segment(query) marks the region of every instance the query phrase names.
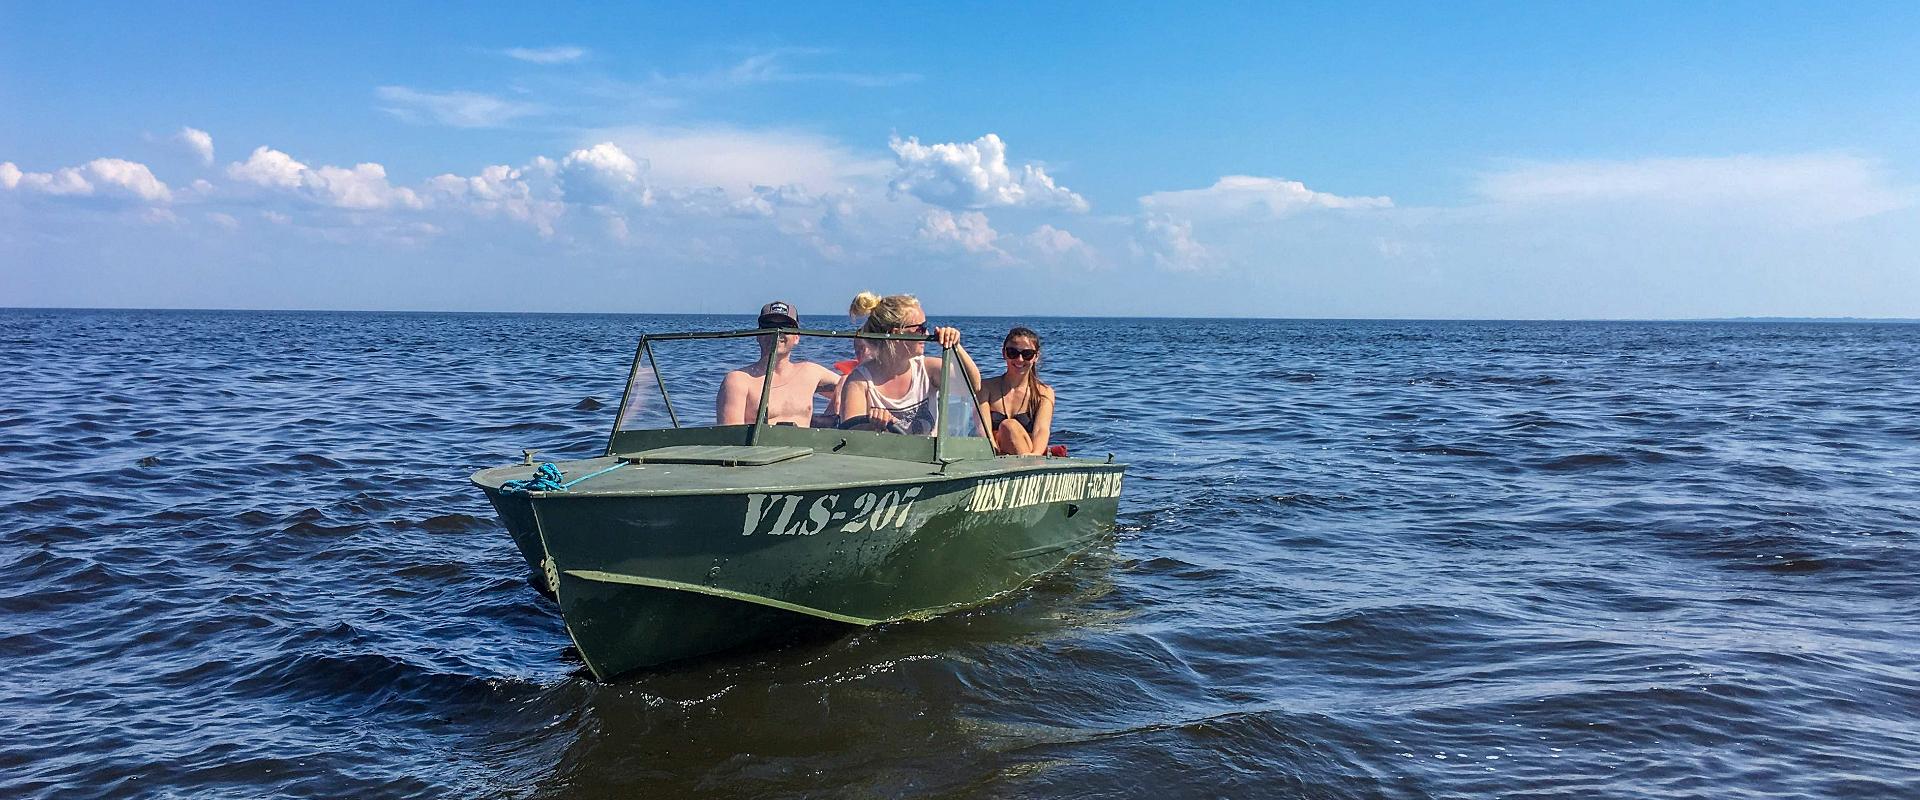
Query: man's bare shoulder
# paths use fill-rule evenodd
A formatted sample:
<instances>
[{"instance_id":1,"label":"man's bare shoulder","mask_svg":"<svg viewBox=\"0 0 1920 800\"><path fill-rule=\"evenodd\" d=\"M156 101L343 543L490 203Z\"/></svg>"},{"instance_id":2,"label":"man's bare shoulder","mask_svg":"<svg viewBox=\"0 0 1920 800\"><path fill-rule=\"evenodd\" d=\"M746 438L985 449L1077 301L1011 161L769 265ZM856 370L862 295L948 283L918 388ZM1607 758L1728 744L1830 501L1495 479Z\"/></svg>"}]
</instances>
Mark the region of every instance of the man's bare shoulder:
<instances>
[{"instance_id":1,"label":"man's bare shoulder","mask_svg":"<svg viewBox=\"0 0 1920 800\"><path fill-rule=\"evenodd\" d=\"M814 375L830 377L837 382L842 377L840 373L830 367L816 362L806 361L801 362L804 368Z\"/></svg>"}]
</instances>

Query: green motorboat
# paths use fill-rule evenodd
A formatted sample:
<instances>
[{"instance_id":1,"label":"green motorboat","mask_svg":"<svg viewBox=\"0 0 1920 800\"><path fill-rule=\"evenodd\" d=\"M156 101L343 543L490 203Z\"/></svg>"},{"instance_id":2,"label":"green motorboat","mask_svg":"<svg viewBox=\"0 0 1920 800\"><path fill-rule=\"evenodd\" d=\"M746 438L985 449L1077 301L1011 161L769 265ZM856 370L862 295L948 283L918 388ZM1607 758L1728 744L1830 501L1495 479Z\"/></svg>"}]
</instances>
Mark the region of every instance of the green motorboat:
<instances>
[{"instance_id":1,"label":"green motorboat","mask_svg":"<svg viewBox=\"0 0 1920 800\"><path fill-rule=\"evenodd\" d=\"M930 616L988 602L1059 566L1111 532L1126 465L1103 459L995 455L957 349L942 353L932 429L921 435L851 419L845 428L768 424L778 347L751 348L755 337L844 352L858 339L924 343L930 336L778 329L642 336L605 455L578 461L485 468L470 478L486 492L532 571L531 584L558 602L567 630L594 676L604 681L634 670L752 644L811 622L858 626ZM709 404L730 364L746 363L764 374L753 424L713 425Z\"/></svg>"}]
</instances>

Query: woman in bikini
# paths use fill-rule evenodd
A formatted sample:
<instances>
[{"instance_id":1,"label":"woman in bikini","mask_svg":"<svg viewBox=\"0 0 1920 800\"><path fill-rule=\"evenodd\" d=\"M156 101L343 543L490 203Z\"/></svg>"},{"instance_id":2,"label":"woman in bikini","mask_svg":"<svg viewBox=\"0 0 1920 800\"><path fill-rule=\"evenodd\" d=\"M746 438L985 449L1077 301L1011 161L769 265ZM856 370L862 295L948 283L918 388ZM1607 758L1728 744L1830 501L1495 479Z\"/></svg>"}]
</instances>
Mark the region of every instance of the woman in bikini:
<instances>
[{"instance_id":1,"label":"woman in bikini","mask_svg":"<svg viewBox=\"0 0 1920 800\"><path fill-rule=\"evenodd\" d=\"M875 430L930 436L934 431L938 412L938 391L943 359L925 355L925 341L893 340L865 340L860 349L863 359L841 384L841 427L855 426ZM893 334L928 334L927 318L917 299L910 295L894 295L882 298L869 309L862 331ZM958 344L960 331L944 327L931 329L943 348Z\"/></svg>"},{"instance_id":2,"label":"woman in bikini","mask_svg":"<svg viewBox=\"0 0 1920 800\"><path fill-rule=\"evenodd\" d=\"M1007 367L1002 375L982 381L980 400L990 421L996 452L1003 455L1039 455L1047 453L1055 398L1053 389L1038 379L1038 369L1041 359L1041 343L1037 333L1025 327L1014 327L1005 337L1002 351Z\"/></svg>"}]
</instances>

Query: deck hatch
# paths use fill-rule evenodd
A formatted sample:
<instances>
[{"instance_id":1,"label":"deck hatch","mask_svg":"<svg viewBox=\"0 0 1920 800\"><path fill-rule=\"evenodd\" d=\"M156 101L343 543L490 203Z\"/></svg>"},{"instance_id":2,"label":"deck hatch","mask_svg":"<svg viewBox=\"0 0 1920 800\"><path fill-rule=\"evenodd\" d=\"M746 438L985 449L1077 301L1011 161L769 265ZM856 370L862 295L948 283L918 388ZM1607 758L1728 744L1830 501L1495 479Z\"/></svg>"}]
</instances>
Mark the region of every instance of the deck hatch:
<instances>
[{"instance_id":1,"label":"deck hatch","mask_svg":"<svg viewBox=\"0 0 1920 800\"><path fill-rule=\"evenodd\" d=\"M683 464L700 464L726 466L764 466L810 455L813 450L803 447L785 446L687 445L656 448L630 454L620 454L620 458L626 461L640 463Z\"/></svg>"}]
</instances>

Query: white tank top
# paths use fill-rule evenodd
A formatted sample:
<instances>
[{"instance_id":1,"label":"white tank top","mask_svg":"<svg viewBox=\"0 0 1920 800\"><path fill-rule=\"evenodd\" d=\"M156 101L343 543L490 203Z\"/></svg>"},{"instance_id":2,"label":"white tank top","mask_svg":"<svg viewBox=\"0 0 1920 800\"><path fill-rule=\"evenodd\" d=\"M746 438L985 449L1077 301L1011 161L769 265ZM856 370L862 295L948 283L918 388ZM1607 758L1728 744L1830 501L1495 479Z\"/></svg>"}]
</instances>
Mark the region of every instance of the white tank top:
<instances>
[{"instance_id":1,"label":"white tank top","mask_svg":"<svg viewBox=\"0 0 1920 800\"><path fill-rule=\"evenodd\" d=\"M855 371L868 382L866 389L869 406L886 409L906 428L908 433L918 435L931 435L935 426L935 403L931 392L924 356L914 356L910 370L912 377L908 391L901 398L890 398L879 392L879 384L863 364Z\"/></svg>"}]
</instances>

